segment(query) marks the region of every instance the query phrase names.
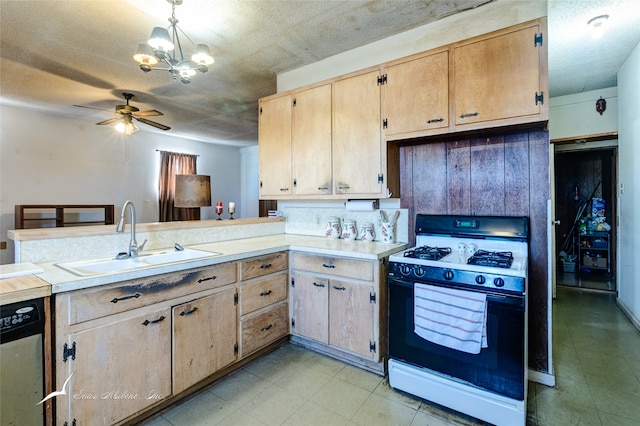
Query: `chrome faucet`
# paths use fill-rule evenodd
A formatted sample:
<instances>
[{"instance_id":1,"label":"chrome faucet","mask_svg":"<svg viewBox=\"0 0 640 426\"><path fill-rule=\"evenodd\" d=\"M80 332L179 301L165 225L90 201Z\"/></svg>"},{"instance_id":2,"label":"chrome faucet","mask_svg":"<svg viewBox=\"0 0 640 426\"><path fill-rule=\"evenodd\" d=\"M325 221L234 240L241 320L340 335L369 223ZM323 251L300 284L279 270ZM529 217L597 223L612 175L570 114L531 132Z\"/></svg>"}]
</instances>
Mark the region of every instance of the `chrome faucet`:
<instances>
[{"instance_id":1,"label":"chrome faucet","mask_svg":"<svg viewBox=\"0 0 640 426\"><path fill-rule=\"evenodd\" d=\"M128 256L126 257L133 257L138 256L139 253L143 248L147 241L146 238L142 245L138 245L135 234L136 218L135 207L132 201L128 200L124 204L122 208L121 216L116 228L116 232L120 233L124 232L125 216L127 208L128 208L130 212L131 232L131 237L129 245Z\"/></svg>"}]
</instances>

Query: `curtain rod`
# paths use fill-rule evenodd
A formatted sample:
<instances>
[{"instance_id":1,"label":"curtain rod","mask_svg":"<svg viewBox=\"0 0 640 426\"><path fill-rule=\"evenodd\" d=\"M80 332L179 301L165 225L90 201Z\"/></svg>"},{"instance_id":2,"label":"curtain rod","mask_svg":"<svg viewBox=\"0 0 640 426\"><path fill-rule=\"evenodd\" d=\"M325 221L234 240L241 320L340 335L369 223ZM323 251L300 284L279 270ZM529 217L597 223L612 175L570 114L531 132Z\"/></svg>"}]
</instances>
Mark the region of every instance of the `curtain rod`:
<instances>
[{"instance_id":1,"label":"curtain rod","mask_svg":"<svg viewBox=\"0 0 640 426\"><path fill-rule=\"evenodd\" d=\"M195 154L179 153L175 152L167 151L157 149L154 151L159 152L163 152L176 155L183 155L194 156L199 157L200 155L199 154Z\"/></svg>"}]
</instances>

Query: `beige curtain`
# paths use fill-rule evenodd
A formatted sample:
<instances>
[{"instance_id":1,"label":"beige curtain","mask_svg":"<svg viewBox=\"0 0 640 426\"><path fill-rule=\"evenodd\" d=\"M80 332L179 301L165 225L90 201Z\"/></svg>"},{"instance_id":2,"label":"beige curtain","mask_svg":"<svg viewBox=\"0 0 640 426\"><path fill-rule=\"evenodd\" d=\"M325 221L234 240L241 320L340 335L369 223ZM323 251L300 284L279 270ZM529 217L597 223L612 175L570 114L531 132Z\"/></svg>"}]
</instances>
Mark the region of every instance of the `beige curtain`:
<instances>
[{"instance_id":1,"label":"beige curtain","mask_svg":"<svg viewBox=\"0 0 640 426\"><path fill-rule=\"evenodd\" d=\"M186 154L161 151L161 160L159 182L159 222L190 220L195 220L199 219L200 208L178 208L174 207L174 199L175 177L178 174L196 174L196 167L197 155Z\"/></svg>"}]
</instances>

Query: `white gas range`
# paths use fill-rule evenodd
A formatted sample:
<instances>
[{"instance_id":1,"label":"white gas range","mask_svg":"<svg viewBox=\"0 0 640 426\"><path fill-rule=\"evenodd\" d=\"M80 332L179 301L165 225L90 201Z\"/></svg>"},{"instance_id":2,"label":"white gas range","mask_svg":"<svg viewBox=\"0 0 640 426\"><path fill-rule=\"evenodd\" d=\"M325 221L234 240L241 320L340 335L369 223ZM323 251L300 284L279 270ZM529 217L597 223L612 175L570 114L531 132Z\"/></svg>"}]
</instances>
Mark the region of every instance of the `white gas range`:
<instances>
[{"instance_id":1,"label":"white gas range","mask_svg":"<svg viewBox=\"0 0 640 426\"><path fill-rule=\"evenodd\" d=\"M527 372L527 305L528 219L523 217L450 216L432 215L416 215L416 246L389 257L389 378L391 386L447 407L495 424L524 425L526 420ZM475 353L467 353L455 347L449 347L424 339L417 331L418 319L414 310L416 293L426 288L449 293L460 293L460 297L480 295L485 302L485 327L487 346ZM436 327L448 327L439 323Z\"/></svg>"}]
</instances>

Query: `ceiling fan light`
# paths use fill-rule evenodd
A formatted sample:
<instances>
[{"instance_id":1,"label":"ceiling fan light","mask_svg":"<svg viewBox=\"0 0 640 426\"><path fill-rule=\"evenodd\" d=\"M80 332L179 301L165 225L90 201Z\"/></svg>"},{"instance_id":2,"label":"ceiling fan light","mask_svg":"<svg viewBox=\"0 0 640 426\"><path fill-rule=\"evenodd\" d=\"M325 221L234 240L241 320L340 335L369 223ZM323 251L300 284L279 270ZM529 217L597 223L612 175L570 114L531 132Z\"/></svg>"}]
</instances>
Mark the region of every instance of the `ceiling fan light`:
<instances>
[{"instance_id":1,"label":"ceiling fan light","mask_svg":"<svg viewBox=\"0 0 640 426\"><path fill-rule=\"evenodd\" d=\"M200 65L210 65L214 63L214 59L211 55L209 47L205 44L198 44L196 49L196 53L191 58L194 62Z\"/></svg>"},{"instance_id":2,"label":"ceiling fan light","mask_svg":"<svg viewBox=\"0 0 640 426\"><path fill-rule=\"evenodd\" d=\"M154 27L152 31L151 35L148 41L149 46L153 48L154 52L156 51L165 52L170 51L174 49L174 45L170 38L168 30L166 28L158 27Z\"/></svg>"},{"instance_id":3,"label":"ceiling fan light","mask_svg":"<svg viewBox=\"0 0 640 426\"><path fill-rule=\"evenodd\" d=\"M142 65L148 65L149 67L158 63L157 57L156 59L151 48L148 44L138 44L138 47L135 54L134 53L133 59Z\"/></svg>"},{"instance_id":4,"label":"ceiling fan light","mask_svg":"<svg viewBox=\"0 0 640 426\"><path fill-rule=\"evenodd\" d=\"M129 135L133 134L139 131L139 128L132 121L131 116L127 115L123 115L123 120L117 123L115 127L117 131L124 134Z\"/></svg>"}]
</instances>

